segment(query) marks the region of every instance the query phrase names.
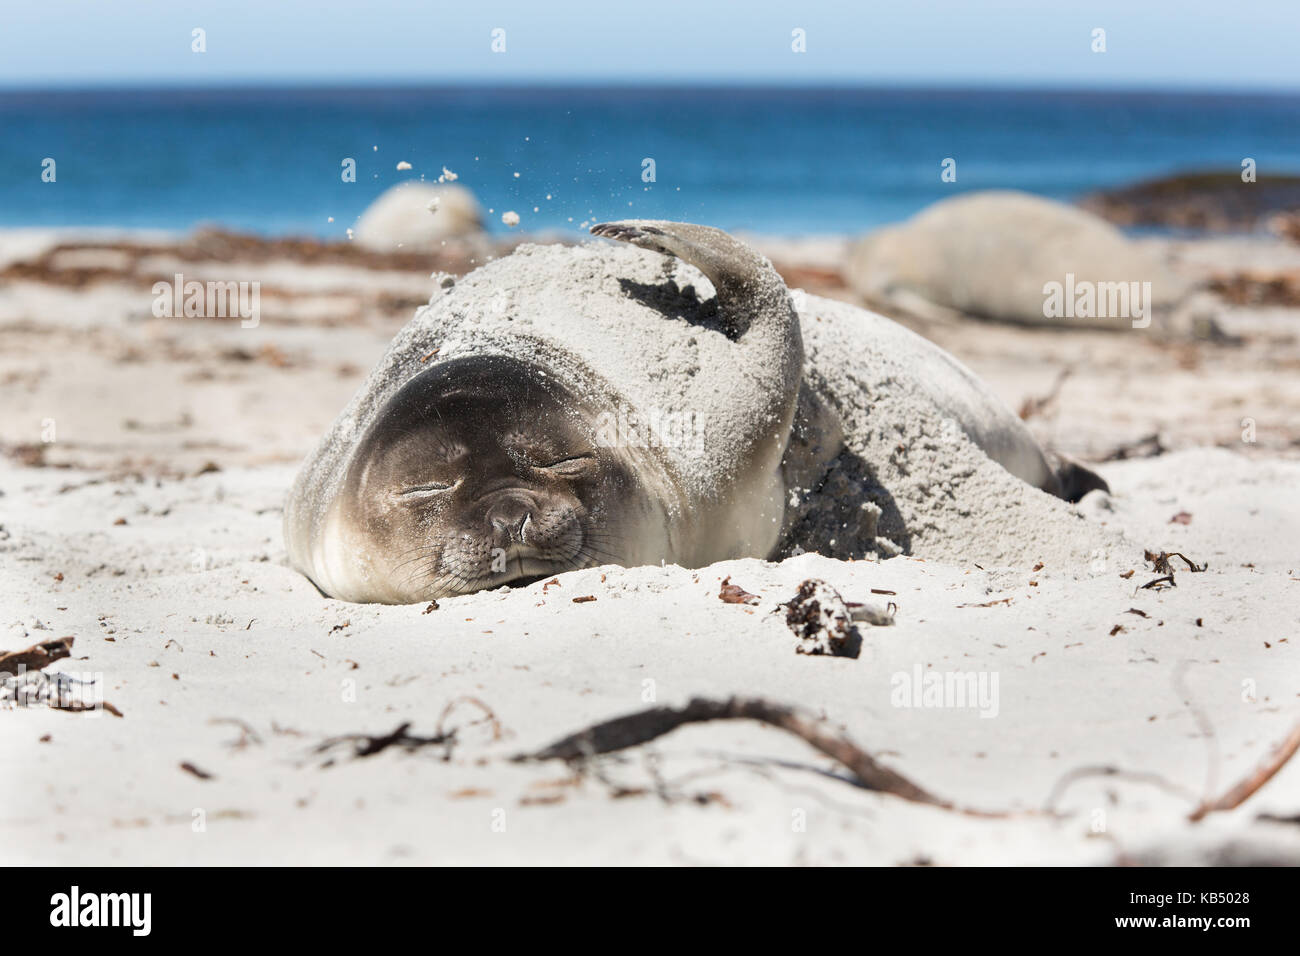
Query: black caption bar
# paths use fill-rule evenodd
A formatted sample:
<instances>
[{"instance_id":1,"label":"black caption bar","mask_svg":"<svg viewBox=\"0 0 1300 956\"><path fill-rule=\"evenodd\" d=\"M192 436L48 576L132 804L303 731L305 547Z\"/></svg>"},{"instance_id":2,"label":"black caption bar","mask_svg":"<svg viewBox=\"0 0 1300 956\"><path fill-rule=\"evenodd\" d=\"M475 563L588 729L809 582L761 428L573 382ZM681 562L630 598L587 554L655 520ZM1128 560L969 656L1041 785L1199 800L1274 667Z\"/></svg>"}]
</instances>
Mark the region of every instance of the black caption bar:
<instances>
[{"instance_id":1,"label":"black caption bar","mask_svg":"<svg viewBox=\"0 0 1300 956\"><path fill-rule=\"evenodd\" d=\"M519 870L428 872L412 869L4 869L4 908L11 940L48 935L83 944L112 939L131 945L151 940L244 943L262 933L291 933L295 943L343 944L351 937L366 944L445 919L450 930L471 925L544 934L548 925L598 922L642 935L704 919L730 933L763 932L774 918L795 928L804 916L809 929L846 919L863 923L859 929L923 927L926 941L968 940L973 932L990 941L1029 941L1055 937L1184 941L1194 935L1225 943L1279 939L1293 920L1294 872L1286 870L1180 869L873 869L844 874L800 870L781 875L765 872L620 874L617 881L578 870L539 883L536 874ZM738 898L765 901L760 913L724 902Z\"/></svg>"}]
</instances>

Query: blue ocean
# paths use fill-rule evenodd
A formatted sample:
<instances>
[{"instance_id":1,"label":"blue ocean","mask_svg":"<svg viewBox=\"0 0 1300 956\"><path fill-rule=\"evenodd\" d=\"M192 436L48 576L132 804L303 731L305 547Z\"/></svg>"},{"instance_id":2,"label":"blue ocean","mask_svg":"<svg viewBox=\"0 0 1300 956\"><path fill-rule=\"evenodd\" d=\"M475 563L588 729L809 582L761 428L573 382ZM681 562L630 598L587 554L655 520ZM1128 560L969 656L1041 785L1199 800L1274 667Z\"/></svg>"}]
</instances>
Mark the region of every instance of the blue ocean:
<instances>
[{"instance_id":1,"label":"blue ocean","mask_svg":"<svg viewBox=\"0 0 1300 956\"><path fill-rule=\"evenodd\" d=\"M380 191L407 178L437 179L445 166L479 196L495 232L505 232L500 213L515 210L525 231L577 231L583 222L635 216L701 221L731 229L790 235L858 232L905 216L958 191L1009 186L1067 200L1098 188L1181 171L1239 168L1243 157L1255 158L1260 175L1300 172L1300 96L966 90L690 88L455 88L415 88L33 91L0 92L0 227L77 225L185 229L204 224L260 233L340 238ZM347 157L356 160L356 182L344 182L340 172ZM41 181L44 159L55 159L55 183ZM956 182L941 181L942 163L954 159Z\"/></svg>"}]
</instances>

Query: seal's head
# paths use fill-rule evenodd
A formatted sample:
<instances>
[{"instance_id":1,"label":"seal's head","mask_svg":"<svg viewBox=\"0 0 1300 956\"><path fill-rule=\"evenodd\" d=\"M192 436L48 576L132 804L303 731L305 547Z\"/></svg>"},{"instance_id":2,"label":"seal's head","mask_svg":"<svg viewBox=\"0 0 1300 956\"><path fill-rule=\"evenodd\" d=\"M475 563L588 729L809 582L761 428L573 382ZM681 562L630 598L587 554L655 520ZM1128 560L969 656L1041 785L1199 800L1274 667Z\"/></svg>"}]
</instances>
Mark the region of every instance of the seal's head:
<instances>
[{"instance_id":1,"label":"seal's head","mask_svg":"<svg viewBox=\"0 0 1300 956\"><path fill-rule=\"evenodd\" d=\"M589 566L643 562L648 528L665 526L660 498L646 480L645 469L628 460L622 450L599 441L598 415L544 369L512 358L483 355L444 362L418 374L393 395L358 444L330 518L332 546L326 562L332 592L356 600L406 604Z\"/></svg>"}]
</instances>

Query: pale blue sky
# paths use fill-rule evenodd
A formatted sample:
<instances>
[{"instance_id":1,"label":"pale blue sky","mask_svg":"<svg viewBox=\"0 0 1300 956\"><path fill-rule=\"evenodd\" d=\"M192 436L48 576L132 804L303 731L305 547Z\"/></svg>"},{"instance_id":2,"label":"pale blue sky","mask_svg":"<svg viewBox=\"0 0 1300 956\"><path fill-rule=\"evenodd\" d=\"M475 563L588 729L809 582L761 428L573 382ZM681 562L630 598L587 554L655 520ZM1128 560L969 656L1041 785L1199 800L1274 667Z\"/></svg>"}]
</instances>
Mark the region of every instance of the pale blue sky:
<instances>
[{"instance_id":1,"label":"pale blue sky","mask_svg":"<svg viewBox=\"0 0 1300 956\"><path fill-rule=\"evenodd\" d=\"M1300 91L1300 0L1093 0L1084 4L1051 0L846 0L841 3L757 0L642 0L421 3L407 0L5 0L0 15L0 87L117 84L205 85L314 82L484 83L553 82L725 82L1136 87ZM207 53L191 53L191 29L206 29ZM506 53L490 52L491 30L506 30ZM1106 29L1107 53L1091 52L1091 31ZM807 53L791 52L791 30L806 30Z\"/></svg>"}]
</instances>

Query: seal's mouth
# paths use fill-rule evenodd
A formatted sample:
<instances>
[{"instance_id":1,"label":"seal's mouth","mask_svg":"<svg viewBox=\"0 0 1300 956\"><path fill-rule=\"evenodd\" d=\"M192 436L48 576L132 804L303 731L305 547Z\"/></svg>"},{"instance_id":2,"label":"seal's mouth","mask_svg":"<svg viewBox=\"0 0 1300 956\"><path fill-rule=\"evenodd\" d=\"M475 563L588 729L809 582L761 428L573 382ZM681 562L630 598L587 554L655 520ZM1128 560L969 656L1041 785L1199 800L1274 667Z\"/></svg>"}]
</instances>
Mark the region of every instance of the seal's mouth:
<instances>
[{"instance_id":1,"label":"seal's mouth","mask_svg":"<svg viewBox=\"0 0 1300 956\"><path fill-rule=\"evenodd\" d=\"M507 587L512 589L523 588L548 580L559 574L574 570L582 565L576 565L571 561L558 561L532 556L513 554L510 559L508 568L477 579L462 582L445 592L447 596L466 594L487 588Z\"/></svg>"},{"instance_id":2,"label":"seal's mouth","mask_svg":"<svg viewBox=\"0 0 1300 956\"><path fill-rule=\"evenodd\" d=\"M498 584L513 588L522 588L548 579L560 573L576 569L572 561L552 560L536 556L515 554L511 556L509 570L498 574Z\"/></svg>"},{"instance_id":3,"label":"seal's mouth","mask_svg":"<svg viewBox=\"0 0 1300 956\"><path fill-rule=\"evenodd\" d=\"M544 581L554 575L543 574L528 574L520 576L505 582L505 586L512 588L525 588L537 583Z\"/></svg>"},{"instance_id":4,"label":"seal's mouth","mask_svg":"<svg viewBox=\"0 0 1300 956\"><path fill-rule=\"evenodd\" d=\"M511 588L522 588L551 578L558 574L586 566L589 562L581 547L566 549L560 553L540 551L527 544L516 544L507 549L506 568L493 574L495 586L507 586Z\"/></svg>"},{"instance_id":5,"label":"seal's mouth","mask_svg":"<svg viewBox=\"0 0 1300 956\"><path fill-rule=\"evenodd\" d=\"M418 573L419 583L410 589L413 602L468 594L483 590L502 588L524 588L566 572L592 567L602 563L614 563L612 555L607 562L605 553L598 548L584 546L573 540L565 547L538 548L528 544L511 543L508 547L493 549L490 567L482 559L467 563L459 550L437 552L437 560L428 560Z\"/></svg>"}]
</instances>

